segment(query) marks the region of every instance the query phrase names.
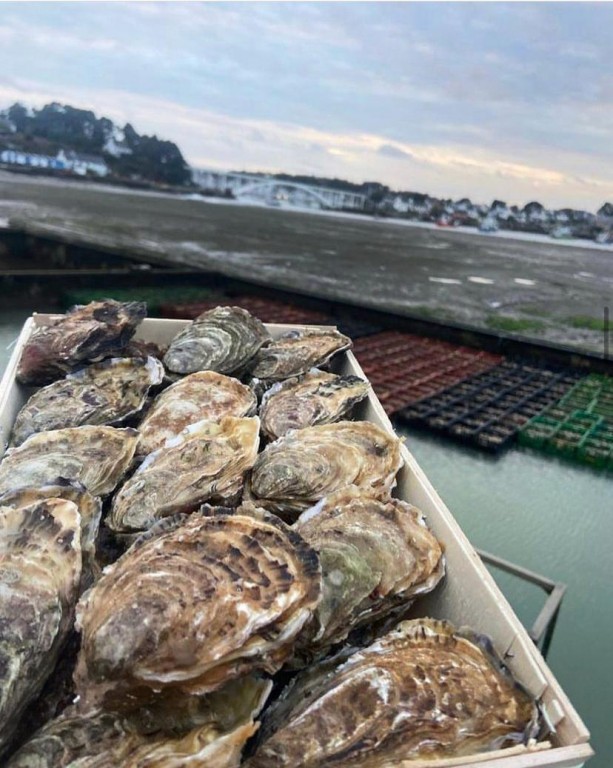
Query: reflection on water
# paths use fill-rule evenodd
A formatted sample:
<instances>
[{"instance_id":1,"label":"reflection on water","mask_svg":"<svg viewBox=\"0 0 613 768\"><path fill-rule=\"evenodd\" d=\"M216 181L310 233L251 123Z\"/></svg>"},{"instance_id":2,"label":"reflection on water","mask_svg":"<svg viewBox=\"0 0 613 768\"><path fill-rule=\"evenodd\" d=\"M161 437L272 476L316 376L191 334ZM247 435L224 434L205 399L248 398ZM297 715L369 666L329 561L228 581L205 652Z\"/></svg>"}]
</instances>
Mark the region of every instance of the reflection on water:
<instances>
[{"instance_id":1,"label":"reflection on water","mask_svg":"<svg viewBox=\"0 0 613 768\"><path fill-rule=\"evenodd\" d=\"M611 587L613 580L611 549L613 538L613 483L611 477L522 450L512 450L497 459L408 430L407 444L475 547L485 550L568 585L548 658L549 666L592 733L592 744L599 754L589 762L590 768L610 768L613 743L610 721L613 708L613 668L608 655L613 634ZM530 627L544 601L544 592L509 575L492 572L523 624Z\"/></svg>"},{"instance_id":2,"label":"reflection on water","mask_svg":"<svg viewBox=\"0 0 613 768\"><path fill-rule=\"evenodd\" d=\"M408 432L407 444L475 546L569 585L550 650L549 665L592 732L592 743L599 754L589 764L590 768L609 768L608 755L613 754L613 736L609 724L613 703L613 672L608 654L613 631L613 613L611 607L613 520L613 484L610 477L519 450L512 450L498 460L433 438ZM530 627L543 602L545 593L510 576L492 572L524 624ZM6 348L17 338L28 311L0 312L0 371L4 370L12 350Z\"/></svg>"}]
</instances>

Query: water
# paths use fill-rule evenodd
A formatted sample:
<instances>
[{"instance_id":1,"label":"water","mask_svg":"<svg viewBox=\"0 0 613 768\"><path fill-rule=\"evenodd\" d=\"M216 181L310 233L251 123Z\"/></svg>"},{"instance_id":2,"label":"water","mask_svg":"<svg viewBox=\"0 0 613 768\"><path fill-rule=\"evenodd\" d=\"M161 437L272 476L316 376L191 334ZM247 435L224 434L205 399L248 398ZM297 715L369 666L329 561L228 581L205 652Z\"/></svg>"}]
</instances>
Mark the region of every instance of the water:
<instances>
[{"instance_id":1,"label":"water","mask_svg":"<svg viewBox=\"0 0 613 768\"><path fill-rule=\"evenodd\" d=\"M613 708L613 669L608 654L613 636L613 616L611 590L613 583L613 484L610 477L521 450L512 450L497 460L432 437L406 432L407 444L475 547L485 550L568 585L548 657L551 669L592 733L591 743L598 755L589 762L590 768L610 768L613 760L613 733L610 725ZM543 591L516 578L492 570L493 574L524 625L530 627L545 599Z\"/></svg>"},{"instance_id":2,"label":"water","mask_svg":"<svg viewBox=\"0 0 613 768\"><path fill-rule=\"evenodd\" d=\"M26 319L32 313L25 309L23 310L0 311L0 375L2 374L11 355L14 344Z\"/></svg>"},{"instance_id":3,"label":"water","mask_svg":"<svg viewBox=\"0 0 613 768\"><path fill-rule=\"evenodd\" d=\"M613 617L611 594L613 572L611 552L613 541L613 484L610 477L523 451L512 450L497 460L435 438L407 432L407 444L475 546L569 585L555 632L548 660L554 674L592 732L592 744L598 753L589 764L590 768L610 768L613 751L613 731L610 726L613 703L613 668L608 657L609 645L613 637ZM544 593L536 587L504 574L492 572L523 623L530 627L544 601ZM11 352L5 348L16 339L28 311L0 312L0 373L4 369Z\"/></svg>"}]
</instances>

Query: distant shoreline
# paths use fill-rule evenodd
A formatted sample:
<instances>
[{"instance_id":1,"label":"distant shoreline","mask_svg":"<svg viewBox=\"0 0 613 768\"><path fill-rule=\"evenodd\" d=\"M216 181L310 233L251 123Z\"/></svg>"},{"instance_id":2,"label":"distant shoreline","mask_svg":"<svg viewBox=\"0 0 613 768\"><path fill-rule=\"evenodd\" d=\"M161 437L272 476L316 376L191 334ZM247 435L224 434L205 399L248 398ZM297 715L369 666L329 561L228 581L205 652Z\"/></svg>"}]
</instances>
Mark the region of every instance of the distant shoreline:
<instances>
[{"instance_id":1,"label":"distant shoreline","mask_svg":"<svg viewBox=\"0 0 613 768\"><path fill-rule=\"evenodd\" d=\"M109 193L151 197L162 197L222 206L257 207L271 212L278 211L314 215L331 218L344 219L373 224L386 225L423 229L461 236L478 236L491 239L514 240L552 246L562 246L587 249L613 253L613 244L601 244L585 239L557 239L544 235L506 230L499 230L494 233L481 232L475 227L462 226L456 227L441 227L433 223L389 217L380 217L343 211L334 211L286 205L271 206L258 202L221 197L205 196L198 193L177 189L173 190L137 188L115 182L100 183L89 178L61 178L47 174L14 174L1 167L0 178L3 172L10 177L35 184L70 185L74 182L78 186ZM0 226L7 226L9 221L1 216L2 211L0 206Z\"/></svg>"},{"instance_id":2,"label":"distant shoreline","mask_svg":"<svg viewBox=\"0 0 613 768\"><path fill-rule=\"evenodd\" d=\"M272 211L279 210L287 212L316 215L385 225L390 224L399 226L419 228L459 235L477 235L490 239L516 240L526 242L530 242L554 246L564 246L599 250L613 253L613 244L601 244L590 240L577 238L561 239L552 238L547 235L507 230L501 230L491 233L482 232L476 227L463 226L453 227L441 227L434 223L389 217L379 217L370 215L356 214L345 211L333 211L294 206L269 206L264 203L225 198L207 197L190 193L179 197L185 199L217 205L252 206L259 207Z\"/></svg>"}]
</instances>

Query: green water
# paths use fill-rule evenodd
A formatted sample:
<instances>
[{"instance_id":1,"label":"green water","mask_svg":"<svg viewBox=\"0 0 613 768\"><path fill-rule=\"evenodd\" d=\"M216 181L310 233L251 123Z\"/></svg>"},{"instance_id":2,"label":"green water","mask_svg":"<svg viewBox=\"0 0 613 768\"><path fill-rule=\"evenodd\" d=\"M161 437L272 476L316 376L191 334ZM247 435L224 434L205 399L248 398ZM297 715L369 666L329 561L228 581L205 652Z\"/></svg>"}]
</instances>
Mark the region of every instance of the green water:
<instances>
[{"instance_id":1,"label":"green water","mask_svg":"<svg viewBox=\"0 0 613 768\"><path fill-rule=\"evenodd\" d=\"M30 316L31 312L24 310L18 310L4 311L0 310L0 376L4 371L5 367L11 355L14 344L26 319Z\"/></svg>"},{"instance_id":2,"label":"green water","mask_svg":"<svg viewBox=\"0 0 613 768\"><path fill-rule=\"evenodd\" d=\"M410 430L405 432L408 446L474 545L568 585L548 658L549 666L592 733L591 743L598 754L589 763L590 768L610 768L613 763L613 667L608 655L613 639L613 602L611 594L613 583L613 478L522 450L512 450L497 460ZM511 576L492 570L493 574L523 623L530 627L544 601L544 592Z\"/></svg>"},{"instance_id":3,"label":"green water","mask_svg":"<svg viewBox=\"0 0 613 768\"><path fill-rule=\"evenodd\" d=\"M592 744L598 753L589 764L590 768L609 768L613 763L613 729L610 722L613 709L613 668L607 654L613 639L613 615L611 593L613 581L613 481L611 477L519 450L512 450L497 460L437 439L407 432L407 444L475 546L512 561L569 585L551 647L548 661L554 673L592 733ZM544 592L511 576L492 572L523 623L530 627L543 602ZM0 371L4 370L11 350L6 348L16 339L27 312L0 312Z\"/></svg>"}]
</instances>

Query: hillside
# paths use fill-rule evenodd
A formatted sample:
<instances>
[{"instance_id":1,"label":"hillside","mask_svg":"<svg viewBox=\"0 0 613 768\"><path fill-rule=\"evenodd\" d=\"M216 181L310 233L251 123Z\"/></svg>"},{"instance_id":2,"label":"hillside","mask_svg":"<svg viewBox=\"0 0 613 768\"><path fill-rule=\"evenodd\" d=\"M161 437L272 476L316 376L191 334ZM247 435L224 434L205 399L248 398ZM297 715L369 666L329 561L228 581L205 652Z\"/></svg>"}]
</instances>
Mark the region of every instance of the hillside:
<instances>
[{"instance_id":1,"label":"hillside","mask_svg":"<svg viewBox=\"0 0 613 768\"><path fill-rule=\"evenodd\" d=\"M105 162L111 176L119 178L175 185L186 185L191 183L191 172L177 145L153 136L139 135L132 125L116 126L108 117L97 118L93 112L55 103L47 104L41 110L29 109L17 103L0 113L0 151L8 149L48 156L56 156L58 152L83 153L101 158Z\"/></svg>"}]
</instances>

